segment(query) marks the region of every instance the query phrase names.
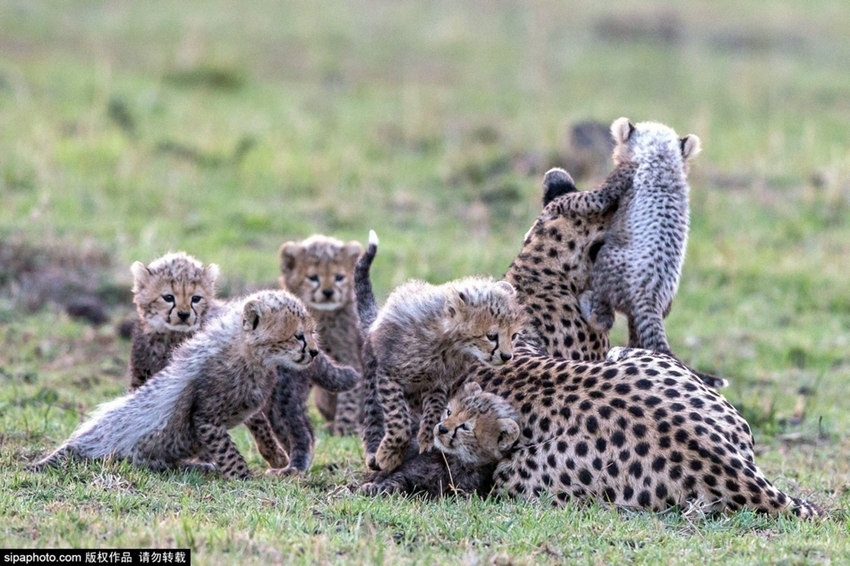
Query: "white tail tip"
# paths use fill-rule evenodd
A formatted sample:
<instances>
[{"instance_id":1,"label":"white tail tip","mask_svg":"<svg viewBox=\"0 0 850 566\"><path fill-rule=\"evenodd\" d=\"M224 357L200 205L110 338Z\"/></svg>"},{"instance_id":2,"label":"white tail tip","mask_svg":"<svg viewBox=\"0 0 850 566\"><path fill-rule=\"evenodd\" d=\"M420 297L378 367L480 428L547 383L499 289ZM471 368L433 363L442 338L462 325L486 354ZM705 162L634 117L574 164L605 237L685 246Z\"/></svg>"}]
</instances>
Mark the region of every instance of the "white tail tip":
<instances>
[{"instance_id":1,"label":"white tail tip","mask_svg":"<svg viewBox=\"0 0 850 566\"><path fill-rule=\"evenodd\" d=\"M370 245L374 245L377 246L379 242L379 241L378 237L375 231L370 229L368 241Z\"/></svg>"}]
</instances>

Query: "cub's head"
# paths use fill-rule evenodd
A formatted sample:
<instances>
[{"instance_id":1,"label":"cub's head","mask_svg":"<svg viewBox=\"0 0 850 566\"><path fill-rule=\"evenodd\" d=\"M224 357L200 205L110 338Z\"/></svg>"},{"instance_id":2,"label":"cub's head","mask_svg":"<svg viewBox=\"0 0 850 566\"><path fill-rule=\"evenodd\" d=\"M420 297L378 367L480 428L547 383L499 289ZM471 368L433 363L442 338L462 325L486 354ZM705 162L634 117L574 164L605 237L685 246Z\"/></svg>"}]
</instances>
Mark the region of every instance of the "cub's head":
<instances>
[{"instance_id":1,"label":"cub's head","mask_svg":"<svg viewBox=\"0 0 850 566\"><path fill-rule=\"evenodd\" d=\"M448 404L443 421L434 427L435 446L443 452L455 455L461 460L470 464L483 465L496 462L506 456L520 436L517 411L500 396L484 392L476 382L469 382L463 388Z\"/></svg>"},{"instance_id":2,"label":"cub's head","mask_svg":"<svg viewBox=\"0 0 850 566\"><path fill-rule=\"evenodd\" d=\"M276 291L268 290L249 295L242 302L242 319L243 343L253 358L262 360L264 365L271 368L281 365L296 369L301 369L309 365L320 352L315 336L316 328L315 322L301 302L288 292L280 290Z\"/></svg>"},{"instance_id":3,"label":"cub's head","mask_svg":"<svg viewBox=\"0 0 850 566\"><path fill-rule=\"evenodd\" d=\"M450 335L460 350L491 366L503 365L511 359L513 354L513 340L522 328L524 312L518 303L516 292L508 282L475 277L469 277L444 284L446 295L443 329L445 334Z\"/></svg>"},{"instance_id":4,"label":"cub's head","mask_svg":"<svg viewBox=\"0 0 850 566\"><path fill-rule=\"evenodd\" d=\"M701 144L699 138L692 134L679 138L674 130L663 124L652 122L641 122L635 125L628 118L622 117L614 121L611 126L611 133L615 143L612 159L616 165L628 162L642 163L660 157L667 159L672 159L681 164L684 174L688 174L688 160L696 156L701 150Z\"/></svg>"},{"instance_id":5,"label":"cub's head","mask_svg":"<svg viewBox=\"0 0 850 566\"><path fill-rule=\"evenodd\" d=\"M280 280L281 286L294 294L311 309L329 311L340 309L353 300L353 271L357 260L363 250L362 245L355 241L345 242L322 235L314 235L301 242L287 242L282 245L279 251L281 274Z\"/></svg>"},{"instance_id":6,"label":"cub's head","mask_svg":"<svg viewBox=\"0 0 850 566\"><path fill-rule=\"evenodd\" d=\"M140 319L147 330L156 332L173 331L192 332L198 329L208 313L215 298L215 285L219 272L218 265L210 264L205 267L199 261L183 252L168 254L146 265L138 261L132 264L131 271L134 277L133 293L134 299Z\"/></svg>"}]
</instances>

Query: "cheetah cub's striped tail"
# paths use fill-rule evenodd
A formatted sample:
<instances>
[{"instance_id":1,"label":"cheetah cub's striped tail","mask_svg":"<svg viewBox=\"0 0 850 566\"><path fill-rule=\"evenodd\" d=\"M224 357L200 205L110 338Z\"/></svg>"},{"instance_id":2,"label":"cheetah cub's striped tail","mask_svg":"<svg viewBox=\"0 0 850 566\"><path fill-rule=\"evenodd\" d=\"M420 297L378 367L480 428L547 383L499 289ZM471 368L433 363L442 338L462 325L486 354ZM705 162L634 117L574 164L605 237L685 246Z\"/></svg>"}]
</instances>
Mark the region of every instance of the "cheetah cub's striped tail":
<instances>
[{"instance_id":1,"label":"cheetah cub's striped tail","mask_svg":"<svg viewBox=\"0 0 850 566\"><path fill-rule=\"evenodd\" d=\"M371 266L376 256L379 241L375 230L370 230L369 235L368 246L356 263L354 274L355 293L360 324L361 333L368 334L369 329L377 317L378 309L374 295L370 275Z\"/></svg>"}]
</instances>

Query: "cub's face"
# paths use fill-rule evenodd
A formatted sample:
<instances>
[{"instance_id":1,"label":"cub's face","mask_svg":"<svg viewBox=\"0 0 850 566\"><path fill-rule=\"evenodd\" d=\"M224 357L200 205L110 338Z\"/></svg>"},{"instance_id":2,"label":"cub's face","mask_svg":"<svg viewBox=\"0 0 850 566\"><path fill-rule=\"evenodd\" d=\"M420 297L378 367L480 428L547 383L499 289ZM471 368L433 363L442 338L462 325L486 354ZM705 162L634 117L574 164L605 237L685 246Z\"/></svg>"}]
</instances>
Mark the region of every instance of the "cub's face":
<instances>
[{"instance_id":1,"label":"cub's face","mask_svg":"<svg viewBox=\"0 0 850 566\"><path fill-rule=\"evenodd\" d=\"M496 395L482 392L480 386L471 382L454 398L450 400L443 419L434 429L434 444L440 450L448 454L452 454L468 464L482 465L495 462L505 457L518 440L520 431L515 411L504 399Z\"/></svg>"},{"instance_id":2,"label":"cub's face","mask_svg":"<svg viewBox=\"0 0 850 566\"><path fill-rule=\"evenodd\" d=\"M280 365L295 369L302 369L308 366L319 353L319 348L316 338L316 327L315 322L303 306L292 296L284 291L267 291L250 296L243 308L243 326L245 344L253 351L253 357L261 359L266 367L275 368Z\"/></svg>"},{"instance_id":3,"label":"cub's face","mask_svg":"<svg viewBox=\"0 0 850 566\"><path fill-rule=\"evenodd\" d=\"M215 298L215 285L219 270L215 263L205 267L192 257L182 253L165 255L146 266L140 262L136 262L130 267L134 277L133 291L135 304L141 320L147 331L158 332L174 331L179 332L195 332L207 316Z\"/></svg>"},{"instance_id":4,"label":"cub's face","mask_svg":"<svg viewBox=\"0 0 850 566\"><path fill-rule=\"evenodd\" d=\"M447 322L444 328L452 334L460 350L491 366L501 366L513 358L513 342L522 328L523 314L516 301L516 293L511 285L503 281L479 283L474 286L462 285L452 294L447 302Z\"/></svg>"},{"instance_id":5,"label":"cub's face","mask_svg":"<svg viewBox=\"0 0 850 566\"><path fill-rule=\"evenodd\" d=\"M355 264L362 251L362 245L354 241L344 243L338 240L319 235L315 235L302 242L287 242L280 247L281 286L294 294L311 309L326 311L338 310L352 301L354 297L353 286L353 273Z\"/></svg>"}]
</instances>

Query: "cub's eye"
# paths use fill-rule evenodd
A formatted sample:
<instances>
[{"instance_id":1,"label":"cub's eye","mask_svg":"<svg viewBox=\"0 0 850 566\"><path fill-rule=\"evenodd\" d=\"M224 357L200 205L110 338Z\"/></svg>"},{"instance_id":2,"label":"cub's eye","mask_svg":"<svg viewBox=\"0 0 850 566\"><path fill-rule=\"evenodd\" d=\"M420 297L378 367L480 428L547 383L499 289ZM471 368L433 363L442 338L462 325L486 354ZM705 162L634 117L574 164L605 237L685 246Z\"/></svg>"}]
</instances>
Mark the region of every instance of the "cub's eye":
<instances>
[{"instance_id":1,"label":"cub's eye","mask_svg":"<svg viewBox=\"0 0 850 566\"><path fill-rule=\"evenodd\" d=\"M514 333L511 337L512 341L517 339L519 337L519 333Z\"/></svg>"},{"instance_id":2,"label":"cub's eye","mask_svg":"<svg viewBox=\"0 0 850 566\"><path fill-rule=\"evenodd\" d=\"M317 283L319 282L319 276L315 274L314 274L307 276L307 279L312 282Z\"/></svg>"},{"instance_id":3,"label":"cub's eye","mask_svg":"<svg viewBox=\"0 0 850 566\"><path fill-rule=\"evenodd\" d=\"M171 294L166 294L162 295L162 297L166 302L173 303L175 302L175 297Z\"/></svg>"},{"instance_id":4,"label":"cub's eye","mask_svg":"<svg viewBox=\"0 0 850 566\"><path fill-rule=\"evenodd\" d=\"M451 409L449 408L447 408L445 412L446 416L447 417L451 415L452 413Z\"/></svg>"},{"instance_id":5,"label":"cub's eye","mask_svg":"<svg viewBox=\"0 0 850 566\"><path fill-rule=\"evenodd\" d=\"M202 299L202 297L198 295L193 295L191 301L194 305L195 304L199 303Z\"/></svg>"},{"instance_id":6,"label":"cub's eye","mask_svg":"<svg viewBox=\"0 0 850 566\"><path fill-rule=\"evenodd\" d=\"M494 342L494 343L498 341L498 334L494 333L488 333L486 336L489 341Z\"/></svg>"},{"instance_id":7,"label":"cub's eye","mask_svg":"<svg viewBox=\"0 0 850 566\"><path fill-rule=\"evenodd\" d=\"M305 340L305 336L303 332L296 332L294 336L296 340L297 340L300 342L304 342Z\"/></svg>"},{"instance_id":8,"label":"cub's eye","mask_svg":"<svg viewBox=\"0 0 850 566\"><path fill-rule=\"evenodd\" d=\"M345 279L345 275L343 274L336 274L334 278L335 282L340 282L344 280Z\"/></svg>"},{"instance_id":9,"label":"cub's eye","mask_svg":"<svg viewBox=\"0 0 850 566\"><path fill-rule=\"evenodd\" d=\"M457 426L458 431L459 430L468 431L469 429L468 423L466 422L465 422Z\"/></svg>"}]
</instances>

